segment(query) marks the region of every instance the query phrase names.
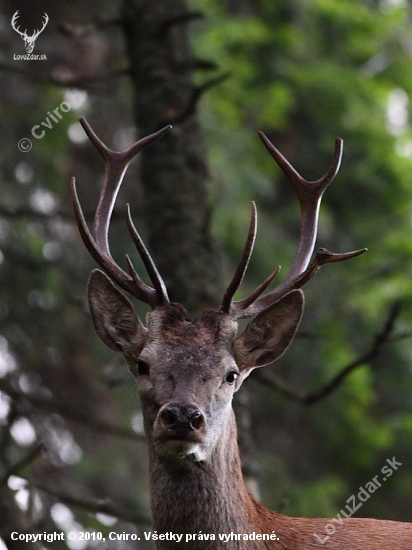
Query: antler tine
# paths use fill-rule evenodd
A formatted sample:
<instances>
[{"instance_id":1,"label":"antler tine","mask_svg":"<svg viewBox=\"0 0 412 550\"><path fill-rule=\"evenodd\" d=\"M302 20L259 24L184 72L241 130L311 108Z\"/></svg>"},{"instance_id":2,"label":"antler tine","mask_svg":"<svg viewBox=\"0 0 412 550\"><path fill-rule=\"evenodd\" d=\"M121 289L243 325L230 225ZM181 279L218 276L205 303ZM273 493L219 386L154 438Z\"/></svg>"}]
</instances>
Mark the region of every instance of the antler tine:
<instances>
[{"instance_id":1,"label":"antler tine","mask_svg":"<svg viewBox=\"0 0 412 550\"><path fill-rule=\"evenodd\" d=\"M128 227L136 247L142 260L156 292L157 301L158 301L157 305L169 302L167 290L165 284L158 271L151 257L132 220L129 203L127 206L127 219ZM132 270L133 265L129 261L129 269ZM133 267L132 277L134 271Z\"/></svg>"},{"instance_id":2,"label":"antler tine","mask_svg":"<svg viewBox=\"0 0 412 550\"><path fill-rule=\"evenodd\" d=\"M71 186L72 198L77 224L83 241L92 256L105 273L111 277L119 286L141 301L148 303L151 307L155 307L157 303L155 292L153 289L141 281L137 285L135 279L128 276L114 261L111 256L103 253L98 247L95 240L90 232L85 220L78 197L75 182L75 178L72 178L72 188Z\"/></svg>"},{"instance_id":3,"label":"antler tine","mask_svg":"<svg viewBox=\"0 0 412 550\"><path fill-rule=\"evenodd\" d=\"M90 140L104 159L106 172L102 190L94 219L93 230L93 234L97 244L100 249L109 255L108 233L112 211L124 176L130 162L139 151L147 145L157 140L170 130L171 126L167 126L155 133L143 138L134 144L124 152L116 152L109 149L98 137L84 118L85 117L81 117L80 122Z\"/></svg>"},{"instance_id":4,"label":"antler tine","mask_svg":"<svg viewBox=\"0 0 412 550\"><path fill-rule=\"evenodd\" d=\"M25 32L22 32L19 30L20 26L16 27L16 22L19 16L19 14L18 9L13 16L12 19L11 24L13 29L19 34L23 37L26 35L27 30L27 28Z\"/></svg>"},{"instance_id":5,"label":"antler tine","mask_svg":"<svg viewBox=\"0 0 412 550\"><path fill-rule=\"evenodd\" d=\"M47 24L49 20L48 14L44 13L43 18L44 19L42 28L38 30L33 32L32 38L37 38L43 31Z\"/></svg>"},{"instance_id":6,"label":"antler tine","mask_svg":"<svg viewBox=\"0 0 412 550\"><path fill-rule=\"evenodd\" d=\"M80 121L90 140L105 160L105 177L94 219L92 233L87 227L78 197L74 177L72 183L72 196L76 218L81 235L86 246L95 260L112 279L122 288L140 300L147 303L153 308L162 303L169 302L164 284L152 261L144 245L137 247L143 261L146 266L150 265L149 274L153 281L153 274L156 274L157 280L154 289L144 283L134 274L129 275L115 263L110 252L108 236L110 221L117 195L129 163L142 148L163 136L172 126L168 126L138 141L125 151L121 152L112 151L99 139L85 119L81 117Z\"/></svg>"},{"instance_id":7,"label":"antler tine","mask_svg":"<svg viewBox=\"0 0 412 550\"><path fill-rule=\"evenodd\" d=\"M304 179L275 147L261 131L260 137L266 148L284 173L294 188L300 204L301 215L300 238L298 249L286 278L278 287L262 296L266 281L246 298L232 303L230 307L230 315L235 319L251 317L270 306L293 289L300 288L317 272L320 267L326 263L341 261L354 257L363 253L366 249L340 254L336 254L320 248L313 262L309 265L313 252L316 240L319 209L324 191L336 175L339 169L342 156L343 142L339 137L335 141L335 149L332 163L324 176L315 182L310 182Z\"/></svg>"},{"instance_id":8,"label":"antler tine","mask_svg":"<svg viewBox=\"0 0 412 550\"><path fill-rule=\"evenodd\" d=\"M233 303L235 306L241 304L240 310L242 311L245 310L256 301L258 297L262 295L264 291L268 288L271 283L276 277L280 271L281 266L277 266L277 268L259 285L244 299L240 301L234 302Z\"/></svg>"},{"instance_id":9,"label":"antler tine","mask_svg":"<svg viewBox=\"0 0 412 550\"><path fill-rule=\"evenodd\" d=\"M300 204L301 214L301 226L299 247L287 277L294 277L304 271L308 265L313 252L316 240L318 216L321 200L324 192L329 184L334 178L338 172L341 162L343 147L343 140L336 138L334 156L330 167L324 176L315 182L309 182L302 177L268 139L261 131L259 135L266 148L291 183L297 195Z\"/></svg>"},{"instance_id":10,"label":"antler tine","mask_svg":"<svg viewBox=\"0 0 412 550\"><path fill-rule=\"evenodd\" d=\"M257 211L255 202L252 202L252 208L251 219L248 233L243 252L232 280L229 285L224 295L221 305L220 310L229 314L234 294L241 284L245 273L247 269L253 249L255 241L257 228Z\"/></svg>"}]
</instances>

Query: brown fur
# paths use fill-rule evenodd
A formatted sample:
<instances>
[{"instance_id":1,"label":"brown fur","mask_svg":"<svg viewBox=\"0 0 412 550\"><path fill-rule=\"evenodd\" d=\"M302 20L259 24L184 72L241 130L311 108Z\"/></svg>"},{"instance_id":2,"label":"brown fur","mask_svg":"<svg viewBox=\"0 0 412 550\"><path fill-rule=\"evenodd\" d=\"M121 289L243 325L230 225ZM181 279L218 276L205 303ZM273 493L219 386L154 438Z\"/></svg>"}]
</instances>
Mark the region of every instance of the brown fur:
<instances>
[{"instance_id":1,"label":"brown fur","mask_svg":"<svg viewBox=\"0 0 412 550\"><path fill-rule=\"evenodd\" d=\"M412 524L353 518L345 519L340 523L333 519L292 518L272 512L257 502L248 494L242 479L235 420L231 404L233 395L252 368L263 365L279 357L287 348L299 323L304 299L299 291L294 291L253 319L242 334L237 335L237 325L225 313L207 311L196 324L190 322L183 307L178 304L165 304L147 315L147 330L138 321L130 303L101 273L91 277L90 305L97 333L107 345L123 354L136 378L141 399L145 429L149 446L149 469L153 530L160 534L171 533L184 535L182 542L162 540L156 542L157 550L312 550L412 550ZM219 534L249 535L253 533L269 535L275 533L278 540L219 540ZM172 409L177 411L186 421L175 430L170 421ZM184 414L193 410L198 412L200 420L192 428ZM214 534L216 540L193 539L186 541L185 536ZM228 374L238 372L236 383Z\"/></svg>"}]
</instances>

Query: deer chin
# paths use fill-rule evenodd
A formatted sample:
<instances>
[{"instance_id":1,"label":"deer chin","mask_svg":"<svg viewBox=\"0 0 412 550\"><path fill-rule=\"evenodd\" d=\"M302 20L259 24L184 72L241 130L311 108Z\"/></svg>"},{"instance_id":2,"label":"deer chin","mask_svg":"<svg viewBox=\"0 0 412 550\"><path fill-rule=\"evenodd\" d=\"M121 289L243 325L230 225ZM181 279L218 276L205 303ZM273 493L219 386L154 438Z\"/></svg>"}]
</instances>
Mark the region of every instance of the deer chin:
<instances>
[{"instance_id":1,"label":"deer chin","mask_svg":"<svg viewBox=\"0 0 412 550\"><path fill-rule=\"evenodd\" d=\"M155 443L154 447L157 457L163 461L177 462L181 463L202 462L206 460L207 455L204 447L198 439L194 437L179 438L179 437L162 434L162 436L155 438L154 443Z\"/></svg>"}]
</instances>

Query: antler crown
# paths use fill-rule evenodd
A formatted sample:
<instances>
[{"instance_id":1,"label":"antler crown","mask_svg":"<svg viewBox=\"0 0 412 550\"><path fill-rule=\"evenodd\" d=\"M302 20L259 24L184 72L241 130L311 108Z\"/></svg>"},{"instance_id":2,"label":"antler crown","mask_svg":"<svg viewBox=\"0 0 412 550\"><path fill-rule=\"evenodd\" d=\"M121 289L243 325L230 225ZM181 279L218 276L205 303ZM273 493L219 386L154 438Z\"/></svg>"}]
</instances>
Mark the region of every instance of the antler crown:
<instances>
[{"instance_id":1,"label":"antler crown","mask_svg":"<svg viewBox=\"0 0 412 550\"><path fill-rule=\"evenodd\" d=\"M257 218L256 207L253 202L250 225L243 252L232 279L225 292L219 309L234 319L252 317L269 307L294 289L301 288L326 263L342 261L362 254L366 248L346 253L333 253L323 248L319 249L311 262L316 240L319 210L324 191L337 174L341 162L343 143L338 137L335 142L335 149L331 165L325 175L315 182L306 181L291 165L262 132L258 134L269 153L279 166L293 187L299 200L301 214L300 237L298 248L290 269L284 281L271 291L264 293L279 271L279 266L258 287L242 300L234 301L234 296L244 277L253 250L257 227ZM72 181L72 196L77 223L84 242L90 253L106 274L124 290L154 308L170 302L164 282L132 221L129 205L127 207L127 225L134 242L151 280L153 287L146 285L138 275L128 255L126 259L129 273L125 272L113 259L109 247L108 236L110 221L117 195L129 163L141 149L165 135L172 128L168 125L157 132L141 139L125 151L121 152L112 151L98 138L84 118L79 120L90 140L102 156L106 165L105 177L99 201L94 218L92 232L88 229L79 201L74 177Z\"/></svg>"}]
</instances>

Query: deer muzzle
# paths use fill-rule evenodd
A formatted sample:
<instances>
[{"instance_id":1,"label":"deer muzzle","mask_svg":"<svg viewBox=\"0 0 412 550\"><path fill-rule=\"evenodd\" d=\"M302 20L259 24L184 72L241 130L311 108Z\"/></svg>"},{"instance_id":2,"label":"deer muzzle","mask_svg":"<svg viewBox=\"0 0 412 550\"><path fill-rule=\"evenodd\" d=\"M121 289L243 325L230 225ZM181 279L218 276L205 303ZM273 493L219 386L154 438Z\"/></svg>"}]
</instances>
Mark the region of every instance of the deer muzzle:
<instances>
[{"instance_id":1,"label":"deer muzzle","mask_svg":"<svg viewBox=\"0 0 412 550\"><path fill-rule=\"evenodd\" d=\"M176 403L168 403L159 410L155 424L155 428L156 436L162 439L176 439L193 441L198 439L199 434L205 422L203 413L195 406L191 404L187 405Z\"/></svg>"}]
</instances>

